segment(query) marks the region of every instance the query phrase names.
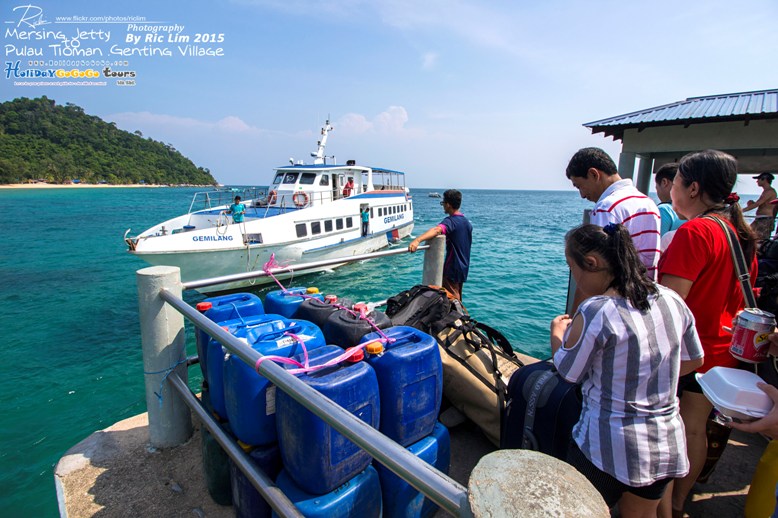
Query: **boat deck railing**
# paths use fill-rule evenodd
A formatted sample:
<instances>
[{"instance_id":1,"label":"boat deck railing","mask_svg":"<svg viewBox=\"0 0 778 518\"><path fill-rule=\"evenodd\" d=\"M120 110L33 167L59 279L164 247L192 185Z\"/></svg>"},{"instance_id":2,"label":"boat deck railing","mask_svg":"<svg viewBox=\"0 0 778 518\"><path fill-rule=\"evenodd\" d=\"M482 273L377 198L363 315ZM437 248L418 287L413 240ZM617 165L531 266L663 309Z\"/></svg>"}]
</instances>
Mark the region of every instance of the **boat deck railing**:
<instances>
[{"instance_id":1,"label":"boat deck railing","mask_svg":"<svg viewBox=\"0 0 778 518\"><path fill-rule=\"evenodd\" d=\"M178 267L157 266L139 270L137 274L150 441L152 446L162 448L183 444L192 435L191 412L195 414L268 503L281 516L300 516L299 511L267 476L250 461L247 455L210 415L187 385L187 367L198 360L186 357L185 344L184 317L219 342L231 353L253 368L262 355L226 331L182 299L184 290L288 272L291 268L278 268L267 272L250 272L184 283L180 283L180 271ZM273 362L262 362L256 371L429 498L444 510L455 516L471 516L466 488L350 413ZM422 283L441 285L445 238L439 237L419 249L425 250ZM313 269L329 264L339 264L407 253L406 248L296 265L294 271Z\"/></svg>"},{"instance_id":2,"label":"boat deck railing","mask_svg":"<svg viewBox=\"0 0 778 518\"><path fill-rule=\"evenodd\" d=\"M240 196L242 200L253 200L265 198L265 190L258 187L247 187L245 188L225 188L207 191L196 192L193 196L188 213L192 213L198 211L212 209L221 206L231 204L234 200L235 196Z\"/></svg>"}]
</instances>

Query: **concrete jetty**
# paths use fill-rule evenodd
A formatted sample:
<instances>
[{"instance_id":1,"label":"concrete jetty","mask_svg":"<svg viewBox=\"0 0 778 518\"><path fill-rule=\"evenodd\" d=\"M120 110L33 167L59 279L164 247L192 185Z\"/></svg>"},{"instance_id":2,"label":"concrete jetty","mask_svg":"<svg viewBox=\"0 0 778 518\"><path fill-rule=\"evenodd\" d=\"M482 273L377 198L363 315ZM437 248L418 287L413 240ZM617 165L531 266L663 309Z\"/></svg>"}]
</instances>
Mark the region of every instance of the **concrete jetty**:
<instances>
[{"instance_id":1,"label":"concrete jetty","mask_svg":"<svg viewBox=\"0 0 778 518\"><path fill-rule=\"evenodd\" d=\"M61 515L71 518L98 516L104 518L132 516L201 517L218 518L234 516L233 508L216 505L208 494L202 472L199 425L195 420L196 429L191 439L181 446L157 451L149 449L147 414L141 414L94 433L70 449L56 466L55 475ZM690 517L715 516L722 518L742 516L752 473L767 442L762 436L733 431L728 446L708 483L696 485L687 508ZM472 422L467 421L451 429L452 455L451 477L466 486L473 467L482 457L496 449ZM436 516L449 516L442 511Z\"/></svg>"}]
</instances>

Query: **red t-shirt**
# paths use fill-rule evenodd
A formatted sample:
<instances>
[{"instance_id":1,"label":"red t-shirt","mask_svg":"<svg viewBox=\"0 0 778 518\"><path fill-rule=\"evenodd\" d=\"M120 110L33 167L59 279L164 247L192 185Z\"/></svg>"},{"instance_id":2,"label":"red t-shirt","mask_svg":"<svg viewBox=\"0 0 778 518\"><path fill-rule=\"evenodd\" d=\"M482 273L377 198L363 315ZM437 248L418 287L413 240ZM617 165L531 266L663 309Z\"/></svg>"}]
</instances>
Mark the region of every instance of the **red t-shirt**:
<instances>
[{"instance_id":1,"label":"red t-shirt","mask_svg":"<svg viewBox=\"0 0 778 518\"><path fill-rule=\"evenodd\" d=\"M695 317L697 330L704 350L704 364L696 371L705 372L715 366L737 367L738 361L728 352L732 335L723 330L722 326L731 327L734 315L745 306L741 287L736 278L729 244L723 231L716 222L705 218L694 218L680 227L659 262L659 282L665 274L683 278L694 282L685 300ZM750 270L752 286L756 279L757 260L754 256ZM721 219L733 229L731 222Z\"/></svg>"}]
</instances>

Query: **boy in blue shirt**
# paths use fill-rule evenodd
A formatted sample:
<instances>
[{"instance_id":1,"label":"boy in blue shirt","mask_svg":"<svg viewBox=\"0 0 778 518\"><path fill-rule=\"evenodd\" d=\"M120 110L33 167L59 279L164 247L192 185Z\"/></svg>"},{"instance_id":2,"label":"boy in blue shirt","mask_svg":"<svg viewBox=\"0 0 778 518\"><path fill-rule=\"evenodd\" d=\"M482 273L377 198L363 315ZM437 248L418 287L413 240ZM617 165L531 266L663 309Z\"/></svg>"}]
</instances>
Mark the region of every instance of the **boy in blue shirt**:
<instances>
[{"instance_id":1,"label":"boy in blue shirt","mask_svg":"<svg viewBox=\"0 0 778 518\"><path fill-rule=\"evenodd\" d=\"M237 195L234 199L234 203L229 207L228 213L232 214L234 223L240 223L244 221L244 215L246 210L245 205L241 201L241 197Z\"/></svg>"}]
</instances>

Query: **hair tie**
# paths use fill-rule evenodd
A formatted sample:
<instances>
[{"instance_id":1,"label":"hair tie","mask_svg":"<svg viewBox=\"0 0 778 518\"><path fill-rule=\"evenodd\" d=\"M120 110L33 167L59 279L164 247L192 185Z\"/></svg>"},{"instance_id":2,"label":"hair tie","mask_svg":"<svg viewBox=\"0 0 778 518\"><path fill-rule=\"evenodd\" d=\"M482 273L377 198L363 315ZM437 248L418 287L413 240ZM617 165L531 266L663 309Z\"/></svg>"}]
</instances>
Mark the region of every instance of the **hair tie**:
<instances>
[{"instance_id":1,"label":"hair tie","mask_svg":"<svg viewBox=\"0 0 778 518\"><path fill-rule=\"evenodd\" d=\"M725 200L726 205L731 205L735 203L739 202L740 198L736 192L733 192L729 194Z\"/></svg>"},{"instance_id":2,"label":"hair tie","mask_svg":"<svg viewBox=\"0 0 778 518\"><path fill-rule=\"evenodd\" d=\"M603 231L609 236L612 236L616 234L618 230L618 224L612 223L610 223L603 227Z\"/></svg>"}]
</instances>

